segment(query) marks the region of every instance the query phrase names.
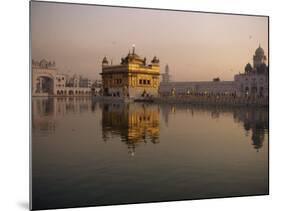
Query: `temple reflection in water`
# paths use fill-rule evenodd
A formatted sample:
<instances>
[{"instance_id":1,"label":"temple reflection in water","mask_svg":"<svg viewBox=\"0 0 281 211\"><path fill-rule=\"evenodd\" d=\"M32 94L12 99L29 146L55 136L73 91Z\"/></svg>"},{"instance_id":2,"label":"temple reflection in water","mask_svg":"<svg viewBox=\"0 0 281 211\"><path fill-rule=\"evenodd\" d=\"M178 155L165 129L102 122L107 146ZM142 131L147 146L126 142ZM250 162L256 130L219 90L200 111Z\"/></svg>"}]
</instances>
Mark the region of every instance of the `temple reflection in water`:
<instances>
[{"instance_id":1,"label":"temple reflection in water","mask_svg":"<svg viewBox=\"0 0 281 211\"><path fill-rule=\"evenodd\" d=\"M190 113L195 119L198 114L206 113L213 119L224 118L224 114L233 114L233 121L243 127L246 136L251 136L252 144L257 151L262 148L267 137L268 131L268 109L264 108L238 107L222 107L191 105L152 104L134 103L127 104L123 103L100 103L92 101L90 97L80 97L68 98L32 98L32 123L33 133L48 134L56 132L56 127L64 117L71 114L75 115L84 113L88 114L93 113L100 113L101 123L100 125L102 133L99 140L108 141L113 137L117 137L128 146L129 152L133 155L137 146L141 144L150 143L156 144L160 142L160 132L161 124L171 127L175 127L175 125L169 125L169 118L173 115L182 115L178 113L185 112ZM204 131L204 128L199 129Z\"/></svg>"},{"instance_id":2,"label":"temple reflection in water","mask_svg":"<svg viewBox=\"0 0 281 211\"><path fill-rule=\"evenodd\" d=\"M161 110L162 116L164 121L167 126L169 125L169 116L177 112L177 111L181 111L185 110L191 114L192 116L196 116L197 113L208 112L211 118L215 119L218 118L225 113L233 113L233 118L235 122L241 124L246 132L246 136L251 135L252 144L254 148L258 151L262 147L265 140L265 135L268 134L269 122L269 113L267 108L255 107L227 107L221 106L215 107L217 106L195 105L184 105L176 104L178 105L166 104L161 105ZM202 128L199 130L203 130Z\"/></svg>"},{"instance_id":3,"label":"temple reflection in water","mask_svg":"<svg viewBox=\"0 0 281 211\"><path fill-rule=\"evenodd\" d=\"M112 135L117 135L121 137L121 140L127 144L131 155L134 155L136 146L141 143L147 143L148 141L154 144L158 143L159 141L160 128L159 127L159 116L160 110L158 105L133 103L131 104L115 103L110 104L101 104L102 112L102 132L104 141L108 141Z\"/></svg>"},{"instance_id":4,"label":"temple reflection in water","mask_svg":"<svg viewBox=\"0 0 281 211\"><path fill-rule=\"evenodd\" d=\"M268 134L269 122L269 114L267 109L257 108L254 108L250 109L241 109L235 110L233 116L235 120L242 124L248 136L251 132L251 136L252 144L257 151L263 146L263 143L265 139L265 134Z\"/></svg>"},{"instance_id":5,"label":"temple reflection in water","mask_svg":"<svg viewBox=\"0 0 281 211\"><path fill-rule=\"evenodd\" d=\"M42 132L45 131L50 133L56 131L56 126L61 118L69 114L77 114L90 111L94 105L91 101L91 97L62 97L50 98L34 97L32 100L32 128L34 132L38 131Z\"/></svg>"}]
</instances>

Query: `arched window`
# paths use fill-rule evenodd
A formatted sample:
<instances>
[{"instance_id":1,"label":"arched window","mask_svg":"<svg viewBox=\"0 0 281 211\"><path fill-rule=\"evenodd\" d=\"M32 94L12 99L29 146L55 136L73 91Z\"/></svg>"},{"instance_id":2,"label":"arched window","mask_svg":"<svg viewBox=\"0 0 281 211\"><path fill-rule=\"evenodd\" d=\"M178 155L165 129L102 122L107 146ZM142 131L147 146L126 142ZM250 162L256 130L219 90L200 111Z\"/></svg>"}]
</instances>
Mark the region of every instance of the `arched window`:
<instances>
[{"instance_id":1,"label":"arched window","mask_svg":"<svg viewBox=\"0 0 281 211\"><path fill-rule=\"evenodd\" d=\"M249 87L246 86L245 89L245 95L248 96L249 94Z\"/></svg>"}]
</instances>

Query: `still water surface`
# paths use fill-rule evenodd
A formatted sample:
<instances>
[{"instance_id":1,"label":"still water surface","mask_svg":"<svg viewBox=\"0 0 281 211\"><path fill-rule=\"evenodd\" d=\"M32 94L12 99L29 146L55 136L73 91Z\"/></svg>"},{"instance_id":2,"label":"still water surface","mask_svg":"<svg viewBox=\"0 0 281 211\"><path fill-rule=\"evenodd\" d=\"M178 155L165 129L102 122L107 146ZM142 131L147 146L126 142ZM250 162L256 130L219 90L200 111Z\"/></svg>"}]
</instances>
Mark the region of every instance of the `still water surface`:
<instances>
[{"instance_id":1,"label":"still water surface","mask_svg":"<svg viewBox=\"0 0 281 211\"><path fill-rule=\"evenodd\" d=\"M128 203L205 198L218 197L268 194L268 110L264 108L247 108L213 107L201 106L133 103L128 104L116 103L103 103L80 97L81 98L32 98L32 203L33 209L38 209Z\"/></svg>"}]
</instances>

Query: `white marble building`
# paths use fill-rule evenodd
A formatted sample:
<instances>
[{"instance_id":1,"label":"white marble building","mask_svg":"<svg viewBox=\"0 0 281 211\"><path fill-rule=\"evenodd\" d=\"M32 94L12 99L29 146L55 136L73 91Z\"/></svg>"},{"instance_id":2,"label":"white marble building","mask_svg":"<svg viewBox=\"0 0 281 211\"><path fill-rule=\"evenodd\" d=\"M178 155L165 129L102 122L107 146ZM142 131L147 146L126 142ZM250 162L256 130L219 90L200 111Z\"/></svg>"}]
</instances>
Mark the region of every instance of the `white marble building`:
<instances>
[{"instance_id":1,"label":"white marble building","mask_svg":"<svg viewBox=\"0 0 281 211\"><path fill-rule=\"evenodd\" d=\"M79 77L76 81L76 77L69 77L68 75L60 73L57 69L54 60L53 62L43 59L39 61L32 60L32 96L76 96L91 95L91 87L88 86L84 87L79 87ZM74 78L74 81L71 80Z\"/></svg>"},{"instance_id":2,"label":"white marble building","mask_svg":"<svg viewBox=\"0 0 281 211\"><path fill-rule=\"evenodd\" d=\"M161 83L160 86L160 93L164 95L173 95L204 94L235 94L235 82L233 81L197 81L195 82L177 82Z\"/></svg>"},{"instance_id":3,"label":"white marble building","mask_svg":"<svg viewBox=\"0 0 281 211\"><path fill-rule=\"evenodd\" d=\"M199 81L175 82L167 81L167 78L170 78L169 72L166 67L165 74L162 74L162 81L160 84L159 91L161 95L186 95L190 94L211 95L222 95L245 96L264 97L268 97L269 92L268 89L268 67L266 64L266 57L264 54L264 50L259 46L256 50L253 59L253 66L248 63L245 67L244 73L240 73L234 76L234 81L221 81L217 78L212 81Z\"/></svg>"},{"instance_id":4,"label":"white marble building","mask_svg":"<svg viewBox=\"0 0 281 211\"><path fill-rule=\"evenodd\" d=\"M264 51L259 45L259 48L255 50L255 54L253 57L253 66L249 63L245 66L245 70L244 73L235 75L234 78L238 95L243 96L251 96L264 97L268 97L269 93L269 71L268 67L266 64L267 57L264 55Z\"/></svg>"}]
</instances>

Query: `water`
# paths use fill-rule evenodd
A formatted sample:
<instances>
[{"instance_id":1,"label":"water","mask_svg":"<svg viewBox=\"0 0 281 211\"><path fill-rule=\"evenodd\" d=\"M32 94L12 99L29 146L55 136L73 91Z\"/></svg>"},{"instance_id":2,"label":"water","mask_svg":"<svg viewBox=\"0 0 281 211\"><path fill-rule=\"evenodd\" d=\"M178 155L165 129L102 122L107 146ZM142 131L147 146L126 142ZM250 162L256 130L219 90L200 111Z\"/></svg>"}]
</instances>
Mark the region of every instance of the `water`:
<instances>
[{"instance_id":1,"label":"water","mask_svg":"<svg viewBox=\"0 0 281 211\"><path fill-rule=\"evenodd\" d=\"M175 200L268 194L268 108L250 108L242 107L238 108L178 105L133 103L129 104L95 102L88 98L33 98L32 103L32 200L33 209L38 209L130 203Z\"/></svg>"}]
</instances>

